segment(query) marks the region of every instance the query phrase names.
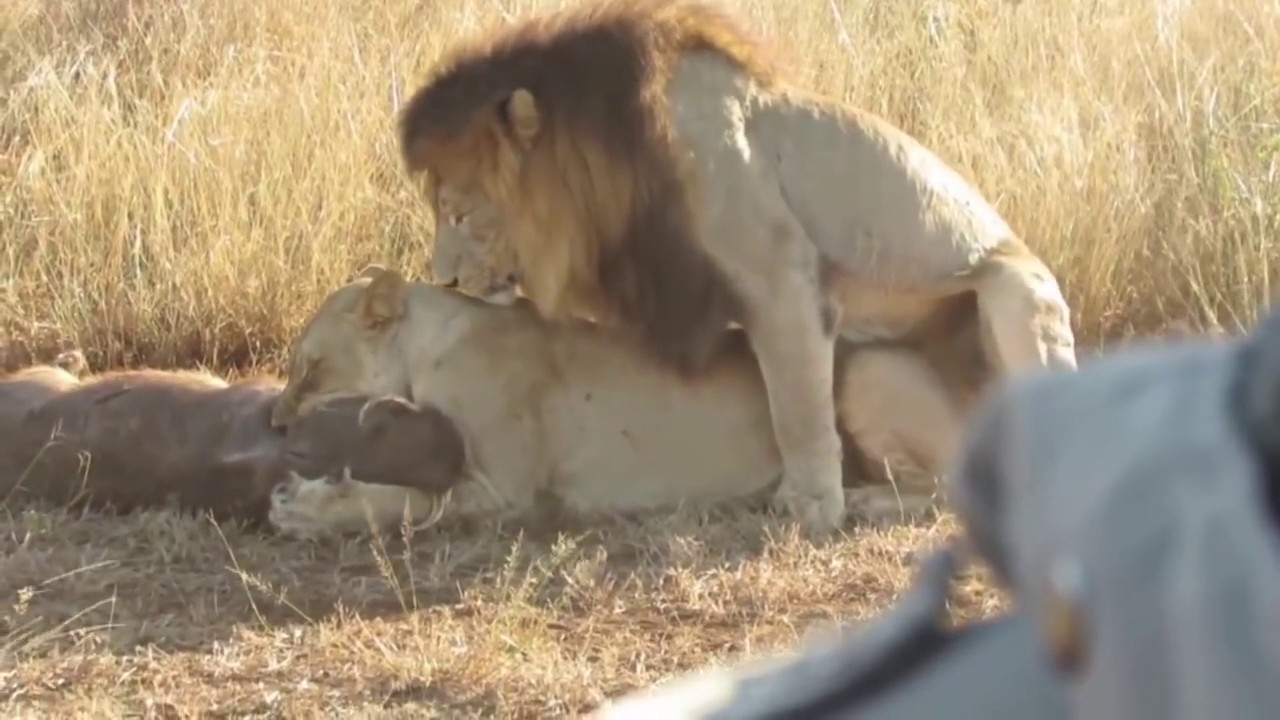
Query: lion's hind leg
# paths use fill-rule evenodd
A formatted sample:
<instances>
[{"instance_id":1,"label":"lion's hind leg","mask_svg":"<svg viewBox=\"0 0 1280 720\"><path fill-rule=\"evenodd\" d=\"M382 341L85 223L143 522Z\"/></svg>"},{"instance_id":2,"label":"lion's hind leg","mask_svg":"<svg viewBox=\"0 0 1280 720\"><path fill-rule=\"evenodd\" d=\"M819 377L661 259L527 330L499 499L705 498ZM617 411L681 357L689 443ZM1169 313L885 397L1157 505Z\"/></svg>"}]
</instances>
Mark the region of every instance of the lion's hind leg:
<instances>
[{"instance_id":1,"label":"lion's hind leg","mask_svg":"<svg viewBox=\"0 0 1280 720\"><path fill-rule=\"evenodd\" d=\"M1069 309L1056 279L1044 263L1026 250L1015 253L1001 253L990 258L979 271L975 287L985 350L993 366L1001 375L1031 369L1076 370L1077 366Z\"/></svg>"}]
</instances>

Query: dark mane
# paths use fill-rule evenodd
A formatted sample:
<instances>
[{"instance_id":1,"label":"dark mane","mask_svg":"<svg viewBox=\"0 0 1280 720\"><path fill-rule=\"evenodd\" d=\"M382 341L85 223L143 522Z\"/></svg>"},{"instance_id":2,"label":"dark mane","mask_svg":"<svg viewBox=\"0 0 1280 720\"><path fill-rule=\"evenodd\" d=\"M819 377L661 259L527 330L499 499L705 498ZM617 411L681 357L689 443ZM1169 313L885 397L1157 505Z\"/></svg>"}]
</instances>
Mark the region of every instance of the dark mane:
<instances>
[{"instance_id":1,"label":"dark mane","mask_svg":"<svg viewBox=\"0 0 1280 720\"><path fill-rule=\"evenodd\" d=\"M692 0L587 0L572 8L531 18L493 34L458 44L440 59L431 77L417 90L400 113L401 149L422 138L455 139L467 131L476 120L475 113L492 109L519 87L531 90L558 120L593 131L610 126L610 137L627 146L649 146L653 137L643 118L647 95L663 80L672 60L682 52L703 49L725 56L763 83L777 74L767 47L719 8Z\"/></svg>"},{"instance_id":2,"label":"dark mane","mask_svg":"<svg viewBox=\"0 0 1280 720\"><path fill-rule=\"evenodd\" d=\"M742 322L742 302L699 243L695 179L680 165L665 90L678 62L689 52L707 51L732 63L762 86L771 87L779 78L769 48L722 9L693 0L603 0L527 20L450 51L405 107L400 120L401 150L408 169L469 187L480 187L509 207L512 246L524 272L524 289L545 316L587 314L637 330L661 358L688 372L703 366L730 320ZM540 130L520 162L513 162L505 102L519 88L529 91L537 102Z\"/></svg>"}]
</instances>

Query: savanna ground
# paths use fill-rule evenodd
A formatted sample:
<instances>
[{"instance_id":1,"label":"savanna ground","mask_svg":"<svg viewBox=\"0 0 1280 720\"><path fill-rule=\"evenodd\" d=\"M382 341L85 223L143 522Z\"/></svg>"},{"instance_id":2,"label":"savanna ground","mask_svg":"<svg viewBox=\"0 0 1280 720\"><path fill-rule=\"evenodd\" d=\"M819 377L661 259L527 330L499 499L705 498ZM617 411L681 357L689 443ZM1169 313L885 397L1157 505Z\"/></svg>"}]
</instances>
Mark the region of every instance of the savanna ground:
<instances>
[{"instance_id":1,"label":"savanna ground","mask_svg":"<svg viewBox=\"0 0 1280 720\"><path fill-rule=\"evenodd\" d=\"M951 520L887 529L849 528L849 538L816 548L753 516L708 521L689 515L555 537L532 537L501 527L311 544L258 537L199 518L71 516L49 508L9 507L0 512L0 708L5 717L399 714L417 716L557 717L588 710L606 697L702 665L794 644L814 622L872 618L910 583L914 555L955 531ZM395 149L394 112L442 48L455 37L549 2L222 0L11 0L0 4L0 184L0 364L7 370L71 346L84 348L93 368L206 366L230 374L276 366L293 330L323 294L372 260L421 273L429 243L430 212L404 177ZM1230 331L1250 325L1269 296L1280 218L1280 7L1270 0L1109 0L1053 3L974 0L742 0L730 3L788 47L801 80L888 117L933 147L973 179L1058 273L1073 309L1079 341L1094 348L1177 321ZM956 615L974 617L999 608L1001 597L975 577L957 595Z\"/></svg>"}]
</instances>

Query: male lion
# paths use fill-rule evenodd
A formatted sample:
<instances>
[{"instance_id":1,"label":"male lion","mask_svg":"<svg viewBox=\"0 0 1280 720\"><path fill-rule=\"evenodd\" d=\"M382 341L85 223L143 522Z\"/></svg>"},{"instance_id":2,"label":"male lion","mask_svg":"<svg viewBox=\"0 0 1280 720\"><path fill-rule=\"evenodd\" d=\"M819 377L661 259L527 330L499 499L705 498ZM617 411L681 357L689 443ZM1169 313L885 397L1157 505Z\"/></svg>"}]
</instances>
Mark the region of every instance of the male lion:
<instances>
[{"instance_id":1,"label":"male lion","mask_svg":"<svg viewBox=\"0 0 1280 720\"><path fill-rule=\"evenodd\" d=\"M637 330L651 350L688 373L705 368L726 325L743 325L759 360L785 472L775 500L818 534L836 526L841 518L840 447L831 400L835 336L852 340L909 338L922 322L969 294L977 297L982 348L994 371L1077 367L1068 307L1053 275L974 187L923 145L879 117L798 91L790 86L764 47L730 17L707 5L685 0L609 0L542 16L450 52L402 111L401 152L410 174L422 173L437 222L431 268L437 281L496 302L509 302L519 288L547 318L587 316Z\"/></svg>"},{"instance_id":2,"label":"male lion","mask_svg":"<svg viewBox=\"0 0 1280 720\"><path fill-rule=\"evenodd\" d=\"M690 379L644 353L635 338L587 321L546 323L526 300L502 307L434 284L406 281L397 271L372 266L325 298L291 346L287 379L271 419L278 426L292 425L314 414L313 405L341 392L393 395L436 407L455 422L466 446L469 468L485 482L461 483L453 488L450 515L485 515L559 509L583 516L666 508L685 502L719 502L771 491L782 471L762 378L744 334L733 331L704 374ZM900 451L924 466L930 485L901 488L907 504L918 507L933 490L931 480L957 444L961 407L920 354L894 348L856 348L843 359L839 402L844 428L871 453ZM323 526L329 513L352 512L346 498L325 498L323 486L300 483L279 498L297 526ZM358 499L358 485L344 494Z\"/></svg>"},{"instance_id":3,"label":"male lion","mask_svg":"<svg viewBox=\"0 0 1280 720\"><path fill-rule=\"evenodd\" d=\"M218 520L236 519L260 527L268 517L272 487L289 481L291 471L313 478L357 477L367 482L411 487L429 500L446 492L458 479L462 461L461 439L437 409L406 407L402 400L362 397L330 398L307 421L280 433L270 426L270 412L282 383L262 377L231 384L204 372L140 370L109 373L80 382L61 368L39 365L0 379L0 498L37 498L75 506L110 507L120 511L157 507L173 502L182 509L211 512Z\"/></svg>"}]
</instances>

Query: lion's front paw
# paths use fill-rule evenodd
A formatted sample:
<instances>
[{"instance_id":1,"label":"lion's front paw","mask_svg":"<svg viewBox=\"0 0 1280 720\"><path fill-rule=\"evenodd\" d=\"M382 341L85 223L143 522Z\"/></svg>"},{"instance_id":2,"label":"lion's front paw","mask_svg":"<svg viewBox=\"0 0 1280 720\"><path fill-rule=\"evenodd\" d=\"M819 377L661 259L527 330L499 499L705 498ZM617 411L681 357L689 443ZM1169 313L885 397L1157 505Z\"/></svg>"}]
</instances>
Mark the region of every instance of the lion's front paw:
<instances>
[{"instance_id":1,"label":"lion's front paw","mask_svg":"<svg viewBox=\"0 0 1280 720\"><path fill-rule=\"evenodd\" d=\"M775 509L798 522L806 535L813 539L818 539L828 536L839 528L844 519L846 507L843 495L843 489L838 483L834 488L818 490L797 491L784 480L774 498Z\"/></svg>"}]
</instances>

